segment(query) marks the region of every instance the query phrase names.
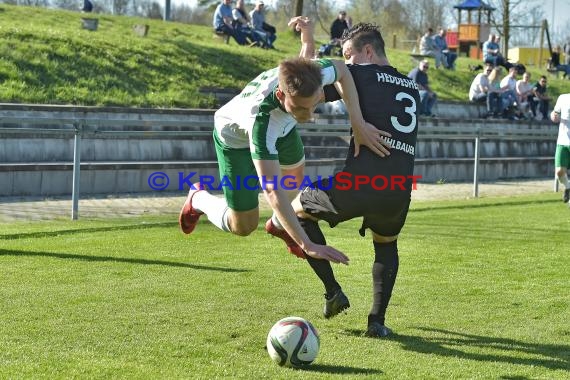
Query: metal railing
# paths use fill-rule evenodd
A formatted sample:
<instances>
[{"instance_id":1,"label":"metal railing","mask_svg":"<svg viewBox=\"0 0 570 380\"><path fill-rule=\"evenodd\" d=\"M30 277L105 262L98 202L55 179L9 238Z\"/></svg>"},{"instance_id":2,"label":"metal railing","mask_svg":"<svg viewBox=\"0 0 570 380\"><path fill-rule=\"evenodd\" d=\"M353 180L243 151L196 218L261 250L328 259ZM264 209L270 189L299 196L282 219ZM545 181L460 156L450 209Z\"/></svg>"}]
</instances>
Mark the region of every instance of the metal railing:
<instances>
[{"instance_id":1,"label":"metal railing","mask_svg":"<svg viewBox=\"0 0 570 380\"><path fill-rule=\"evenodd\" d=\"M498 139L516 141L549 140L556 140L558 134L557 129L553 128L547 130L533 129L526 127L518 128L514 129L510 128L492 127L463 127L459 128L447 127L427 127L418 130L418 141L431 139L448 140L473 140L474 147L473 168L473 197L479 197L479 191L480 146L482 140ZM320 136L347 136L350 125L334 124L305 124L301 126L301 134L305 135ZM554 191L558 192L558 182L555 175L554 182Z\"/></svg>"},{"instance_id":2,"label":"metal railing","mask_svg":"<svg viewBox=\"0 0 570 380\"><path fill-rule=\"evenodd\" d=\"M42 135L67 135L74 138L73 156L72 205L71 216L72 220L77 220L79 216L81 144L83 138L107 136L119 136L124 138L137 137L206 137L211 135L213 127L213 120L209 121L183 120L165 115L141 114L135 119L97 117L97 112L89 117L78 118L71 115L67 117L34 117L0 116L0 133L17 134L27 134L32 133ZM554 128L549 130L539 130L527 128L509 128L491 127L487 128L477 127L426 127L418 130L418 140L436 139L441 140L474 140L473 197L479 197L479 191L480 144L482 140L493 139L526 141L531 140L556 140L557 132ZM299 131L302 136L320 136L349 137L349 124L332 124L308 123L299 125ZM33 125L40 125L51 126L47 128L31 127L4 127L5 124ZM158 126L178 127L180 130L155 130L147 128ZM136 129L121 130L113 129L115 127L132 127ZM558 191L556 179L554 190ZM139 130L146 127L146 130Z\"/></svg>"},{"instance_id":3,"label":"metal railing","mask_svg":"<svg viewBox=\"0 0 570 380\"><path fill-rule=\"evenodd\" d=\"M74 139L73 152L72 201L71 220L77 220L79 216L81 146L82 138L108 136L117 136L126 138L133 137L197 137L212 136L212 123L190 120L181 120L177 118L159 117L148 115L140 114L136 120L117 118L103 118L95 116L87 118L77 118L73 116L63 117L46 117L42 116L36 117L0 116L0 133L19 134L27 134L31 133L43 135L68 135ZM174 131L168 130L117 130L107 129L111 127L126 127L130 126L138 128L156 126L190 128L192 129ZM4 127L3 124L38 125L59 126L59 128L17 127Z\"/></svg>"}]
</instances>

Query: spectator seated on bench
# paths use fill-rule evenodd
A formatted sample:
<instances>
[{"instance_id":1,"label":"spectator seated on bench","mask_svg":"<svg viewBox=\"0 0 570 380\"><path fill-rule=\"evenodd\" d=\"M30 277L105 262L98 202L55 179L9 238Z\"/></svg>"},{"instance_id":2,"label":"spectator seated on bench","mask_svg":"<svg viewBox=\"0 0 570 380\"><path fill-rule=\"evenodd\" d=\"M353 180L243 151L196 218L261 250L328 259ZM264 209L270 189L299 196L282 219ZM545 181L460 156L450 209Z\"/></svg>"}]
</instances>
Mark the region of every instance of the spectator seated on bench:
<instances>
[{"instance_id":1,"label":"spectator seated on bench","mask_svg":"<svg viewBox=\"0 0 570 380\"><path fill-rule=\"evenodd\" d=\"M409 55L414 63L418 63L429 58L433 58L432 56L420 54L412 53Z\"/></svg>"},{"instance_id":2,"label":"spectator seated on bench","mask_svg":"<svg viewBox=\"0 0 570 380\"><path fill-rule=\"evenodd\" d=\"M251 19L248 13L245 8L244 0L237 0L236 5L232 12L233 16L233 27L240 30L244 35L250 44L250 47L257 46L262 46L262 40L258 34L253 31L250 25L251 23Z\"/></svg>"},{"instance_id":3,"label":"spectator seated on bench","mask_svg":"<svg viewBox=\"0 0 570 380\"><path fill-rule=\"evenodd\" d=\"M538 82L533 86L532 90L534 97L530 98L531 102L530 103L531 111L535 116L537 120L549 120L549 104L550 98L547 94L547 79L544 75L540 77Z\"/></svg>"},{"instance_id":4,"label":"spectator seated on bench","mask_svg":"<svg viewBox=\"0 0 570 380\"><path fill-rule=\"evenodd\" d=\"M419 51L421 55L429 57L435 58L435 68L439 69L443 64L444 57L442 52L437 46L434 37L433 29L429 27L425 34L421 37L419 47Z\"/></svg>"},{"instance_id":5,"label":"spectator seated on bench","mask_svg":"<svg viewBox=\"0 0 570 380\"><path fill-rule=\"evenodd\" d=\"M431 90L427 73L429 66L429 62L426 60L424 60L419 63L418 67L414 68L408 73L408 77L416 82L418 86L421 104L419 107L419 114L431 117L436 117L432 112L433 107L437 104L437 94Z\"/></svg>"},{"instance_id":6,"label":"spectator seated on bench","mask_svg":"<svg viewBox=\"0 0 570 380\"><path fill-rule=\"evenodd\" d=\"M449 50L445 37L446 33L445 29L442 28L437 35L434 36L434 43L438 52L441 54L441 63L445 69L455 70L455 62L458 56L455 52ZM438 66L437 63L436 61L436 66Z\"/></svg>"},{"instance_id":7,"label":"spectator seated on bench","mask_svg":"<svg viewBox=\"0 0 570 380\"><path fill-rule=\"evenodd\" d=\"M508 71L513 65L504 58L500 51L499 37L494 34L490 34L488 40L482 45L483 61L485 63L489 63L493 65L493 67L502 66Z\"/></svg>"},{"instance_id":8,"label":"spectator seated on bench","mask_svg":"<svg viewBox=\"0 0 570 380\"><path fill-rule=\"evenodd\" d=\"M534 97L533 90L532 92L533 86L530 82L531 76L531 72L525 72L520 80L516 81L516 86L517 102L520 108L527 118L532 119L536 118L532 112L530 107Z\"/></svg>"},{"instance_id":9,"label":"spectator seated on bench","mask_svg":"<svg viewBox=\"0 0 570 380\"><path fill-rule=\"evenodd\" d=\"M552 74L555 74L558 78L558 72L563 72L563 78L567 78L570 79L570 65L561 64L560 61L561 51L561 47L557 46L553 52L552 51L551 57L547 62L547 71Z\"/></svg>"},{"instance_id":10,"label":"spectator seated on bench","mask_svg":"<svg viewBox=\"0 0 570 380\"><path fill-rule=\"evenodd\" d=\"M240 45L246 45L247 41L245 36L240 30L233 27L233 18L231 5L231 0L223 0L217 7L214 13L213 20L213 27L216 35L224 34L233 37L236 42Z\"/></svg>"},{"instance_id":11,"label":"spectator seated on bench","mask_svg":"<svg viewBox=\"0 0 570 380\"><path fill-rule=\"evenodd\" d=\"M469 91L469 101L477 105L479 117L485 118L490 117L498 117L500 113L500 98L497 92L490 92L490 85L489 76L493 70L492 64L486 64L482 68L482 72L478 73L472 82ZM485 112L481 112L481 106L485 104Z\"/></svg>"},{"instance_id":12,"label":"spectator seated on bench","mask_svg":"<svg viewBox=\"0 0 570 380\"><path fill-rule=\"evenodd\" d=\"M249 14L251 21L251 25L253 33L257 35L257 37L261 42L261 47L267 49L274 49L274 43L277 37L276 34L276 28L273 26L265 22L264 5L263 1L257 0L255 7Z\"/></svg>"}]
</instances>

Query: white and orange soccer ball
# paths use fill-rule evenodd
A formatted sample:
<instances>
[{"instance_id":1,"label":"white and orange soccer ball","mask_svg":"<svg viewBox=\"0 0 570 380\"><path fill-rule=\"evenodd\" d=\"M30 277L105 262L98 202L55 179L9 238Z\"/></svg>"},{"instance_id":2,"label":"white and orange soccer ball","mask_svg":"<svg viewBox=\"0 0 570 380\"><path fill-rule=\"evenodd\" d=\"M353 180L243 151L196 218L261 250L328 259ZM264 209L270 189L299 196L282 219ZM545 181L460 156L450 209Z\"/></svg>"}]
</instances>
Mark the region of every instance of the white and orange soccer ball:
<instances>
[{"instance_id":1,"label":"white and orange soccer ball","mask_svg":"<svg viewBox=\"0 0 570 380\"><path fill-rule=\"evenodd\" d=\"M320 345L320 339L317 331L309 321L299 317L288 317L278 321L270 330L267 337L267 351L274 362L281 366L290 367L302 367L311 364L316 358L318 354Z\"/></svg>"}]
</instances>

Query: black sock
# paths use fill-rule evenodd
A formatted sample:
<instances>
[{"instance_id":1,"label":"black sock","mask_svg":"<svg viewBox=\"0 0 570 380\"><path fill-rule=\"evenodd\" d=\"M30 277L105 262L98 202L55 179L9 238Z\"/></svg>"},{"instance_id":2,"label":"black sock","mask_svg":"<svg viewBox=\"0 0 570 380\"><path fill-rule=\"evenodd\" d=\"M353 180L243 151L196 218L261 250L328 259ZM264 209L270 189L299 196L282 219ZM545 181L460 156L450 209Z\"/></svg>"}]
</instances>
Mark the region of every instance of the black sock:
<instances>
[{"instance_id":1,"label":"black sock","mask_svg":"<svg viewBox=\"0 0 570 380\"><path fill-rule=\"evenodd\" d=\"M321 280L325 288L328 297L333 295L337 290L341 288L335 278L331 264L328 260L316 259L305 254L305 256L309 264L315 273ZM312 220L299 218L299 222L311 241L317 244L326 245L326 240L317 222Z\"/></svg>"},{"instance_id":2,"label":"black sock","mask_svg":"<svg viewBox=\"0 0 570 380\"><path fill-rule=\"evenodd\" d=\"M373 288L373 303L371 311L368 317L368 323L375 321L384 325L386 310L388 306L397 275L399 265L399 261L397 244L396 240L388 243L382 243L374 242L375 257L375 261L372 268Z\"/></svg>"}]
</instances>

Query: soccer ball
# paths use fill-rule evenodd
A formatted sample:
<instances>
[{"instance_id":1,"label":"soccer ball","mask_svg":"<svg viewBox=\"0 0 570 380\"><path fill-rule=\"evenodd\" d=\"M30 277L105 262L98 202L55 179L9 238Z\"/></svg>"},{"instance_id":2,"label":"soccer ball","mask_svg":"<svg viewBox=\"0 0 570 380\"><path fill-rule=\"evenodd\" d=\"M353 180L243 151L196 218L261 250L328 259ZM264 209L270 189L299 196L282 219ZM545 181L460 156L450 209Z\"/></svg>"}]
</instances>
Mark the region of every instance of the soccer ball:
<instances>
[{"instance_id":1,"label":"soccer ball","mask_svg":"<svg viewBox=\"0 0 570 380\"><path fill-rule=\"evenodd\" d=\"M317 356L320 345L320 339L317 331L309 321L299 317L288 317L278 321L270 330L267 337L267 348L269 355L278 365L288 367L301 367L311 364Z\"/></svg>"}]
</instances>

